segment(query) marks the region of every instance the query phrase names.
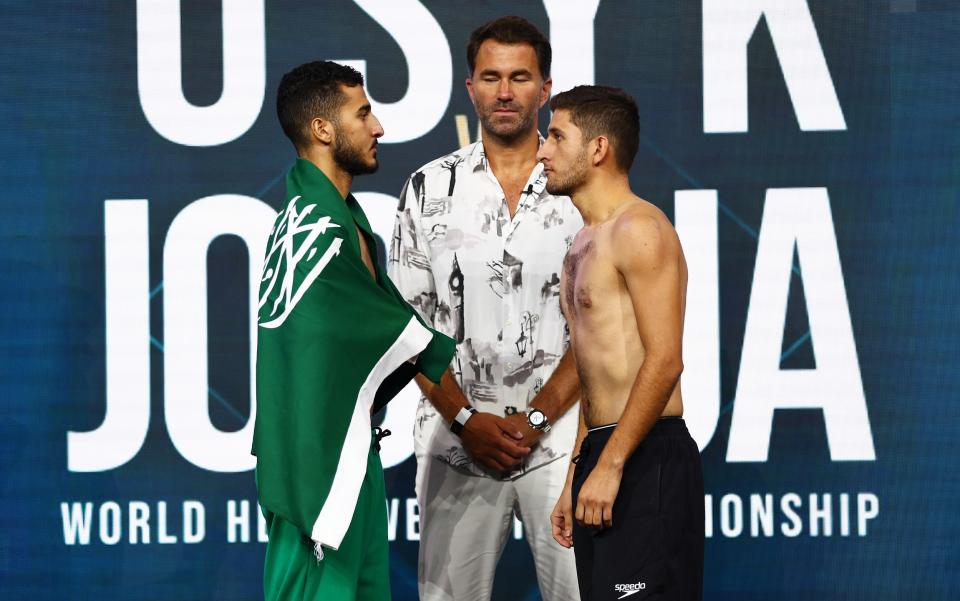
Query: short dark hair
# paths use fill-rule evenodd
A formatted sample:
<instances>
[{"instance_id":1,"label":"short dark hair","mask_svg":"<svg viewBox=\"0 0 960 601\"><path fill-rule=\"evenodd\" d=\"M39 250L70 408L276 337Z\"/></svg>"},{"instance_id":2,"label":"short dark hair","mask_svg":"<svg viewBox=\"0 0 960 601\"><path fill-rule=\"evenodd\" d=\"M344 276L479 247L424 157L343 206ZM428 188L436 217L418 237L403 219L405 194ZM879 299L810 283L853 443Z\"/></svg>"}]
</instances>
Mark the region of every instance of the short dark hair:
<instances>
[{"instance_id":1,"label":"short dark hair","mask_svg":"<svg viewBox=\"0 0 960 601\"><path fill-rule=\"evenodd\" d=\"M637 105L633 98L621 89L612 87L580 85L555 96L550 101L551 111L566 110L570 112L571 120L582 132L585 140L591 140L600 135L605 135L611 140L616 163L622 171L629 171L639 146L639 118Z\"/></svg>"},{"instance_id":2,"label":"short dark hair","mask_svg":"<svg viewBox=\"0 0 960 601\"><path fill-rule=\"evenodd\" d=\"M549 78L552 58L552 51L548 39L530 22L520 16L504 16L480 26L471 33L466 52L469 75L473 74L476 64L476 57L483 42L489 40L493 40L502 44L528 44L534 49L537 59L540 75L545 79Z\"/></svg>"},{"instance_id":3,"label":"short dark hair","mask_svg":"<svg viewBox=\"0 0 960 601\"><path fill-rule=\"evenodd\" d=\"M298 66L284 75L277 90L277 115L284 132L296 148L309 144L308 123L313 119L319 117L336 123L338 112L346 98L341 89L341 85L351 87L363 84L363 75L353 68L328 61L315 61Z\"/></svg>"}]
</instances>

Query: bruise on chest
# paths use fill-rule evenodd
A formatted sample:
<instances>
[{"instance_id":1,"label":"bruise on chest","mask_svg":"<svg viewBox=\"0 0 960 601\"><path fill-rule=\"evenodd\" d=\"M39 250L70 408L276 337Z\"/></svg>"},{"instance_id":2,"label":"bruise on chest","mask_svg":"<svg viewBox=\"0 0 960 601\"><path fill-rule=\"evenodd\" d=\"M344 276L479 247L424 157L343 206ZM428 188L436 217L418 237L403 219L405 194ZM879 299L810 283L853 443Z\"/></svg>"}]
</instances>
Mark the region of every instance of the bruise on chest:
<instances>
[{"instance_id":1,"label":"bruise on chest","mask_svg":"<svg viewBox=\"0 0 960 601\"><path fill-rule=\"evenodd\" d=\"M594 246L594 240L590 240L578 249L569 251L564 260L565 287L564 292L566 304L569 310L579 307L588 308L592 306L589 287L585 286L578 286L578 277L584 260L592 253Z\"/></svg>"}]
</instances>

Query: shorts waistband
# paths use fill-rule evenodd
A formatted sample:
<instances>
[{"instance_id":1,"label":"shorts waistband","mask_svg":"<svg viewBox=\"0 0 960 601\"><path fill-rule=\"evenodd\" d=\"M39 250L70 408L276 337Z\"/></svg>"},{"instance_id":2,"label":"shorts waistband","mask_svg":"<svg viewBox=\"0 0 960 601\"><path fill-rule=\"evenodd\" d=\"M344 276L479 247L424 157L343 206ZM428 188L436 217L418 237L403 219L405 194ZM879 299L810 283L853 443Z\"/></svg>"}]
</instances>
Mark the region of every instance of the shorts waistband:
<instances>
[{"instance_id":1,"label":"shorts waistband","mask_svg":"<svg viewBox=\"0 0 960 601\"><path fill-rule=\"evenodd\" d=\"M606 429L610 429L614 428L617 424L615 421L614 423L610 424L592 427L587 429L588 434L601 431Z\"/></svg>"},{"instance_id":2,"label":"shorts waistband","mask_svg":"<svg viewBox=\"0 0 960 601\"><path fill-rule=\"evenodd\" d=\"M648 438L652 437L684 435L689 434L682 416L665 416L657 419L653 426L646 436ZM594 439L607 439L612 434L613 430L617 423L602 425L588 428L587 433L587 437Z\"/></svg>"}]
</instances>

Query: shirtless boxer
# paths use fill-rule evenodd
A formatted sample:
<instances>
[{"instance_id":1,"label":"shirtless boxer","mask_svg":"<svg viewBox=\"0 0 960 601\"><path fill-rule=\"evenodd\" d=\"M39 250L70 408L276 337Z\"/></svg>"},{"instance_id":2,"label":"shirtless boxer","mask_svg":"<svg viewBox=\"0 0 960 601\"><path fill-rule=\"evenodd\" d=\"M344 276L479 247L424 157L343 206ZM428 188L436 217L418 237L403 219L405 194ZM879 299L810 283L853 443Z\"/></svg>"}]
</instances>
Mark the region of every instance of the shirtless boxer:
<instances>
[{"instance_id":1,"label":"shirtless boxer","mask_svg":"<svg viewBox=\"0 0 960 601\"><path fill-rule=\"evenodd\" d=\"M701 599L704 537L703 484L698 447L685 428L679 379L682 369L681 348L687 269L679 239L664 213L631 192L628 173L639 143L638 111L633 99L619 89L582 85L554 97L550 104L554 114L538 158L544 165L550 194L569 195L585 221L566 256L561 279L561 305L568 324L582 389L580 427L577 438L578 456L568 472L566 485L552 515L554 538L565 547L574 546L582 600L645 598L686 600Z\"/></svg>"}]
</instances>

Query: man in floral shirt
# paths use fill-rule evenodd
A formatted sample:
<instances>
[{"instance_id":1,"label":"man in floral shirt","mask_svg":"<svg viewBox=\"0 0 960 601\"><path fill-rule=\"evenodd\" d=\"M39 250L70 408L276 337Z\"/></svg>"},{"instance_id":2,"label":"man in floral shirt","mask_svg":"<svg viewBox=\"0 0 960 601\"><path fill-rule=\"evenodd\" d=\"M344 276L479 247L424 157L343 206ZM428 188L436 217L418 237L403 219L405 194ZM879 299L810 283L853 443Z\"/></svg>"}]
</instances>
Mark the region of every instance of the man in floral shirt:
<instances>
[{"instance_id":1,"label":"man in floral shirt","mask_svg":"<svg viewBox=\"0 0 960 601\"><path fill-rule=\"evenodd\" d=\"M415 429L421 533L419 581L421 600L490 599L496 566L516 514L522 521L533 555L542 596L546 601L579 599L573 554L551 538L550 513L563 487L577 429L579 384L559 303L559 284L563 258L582 221L568 197L551 196L545 189L546 179L535 157L542 141L537 128L537 112L550 96L550 43L532 24L518 17L504 17L474 30L466 53L470 72L466 85L482 125L482 140L425 165L411 176L402 190L391 254L390 274L401 293L435 329L456 339L457 351L439 386L418 378L425 395L419 406Z\"/></svg>"}]
</instances>

